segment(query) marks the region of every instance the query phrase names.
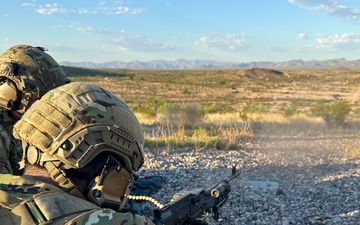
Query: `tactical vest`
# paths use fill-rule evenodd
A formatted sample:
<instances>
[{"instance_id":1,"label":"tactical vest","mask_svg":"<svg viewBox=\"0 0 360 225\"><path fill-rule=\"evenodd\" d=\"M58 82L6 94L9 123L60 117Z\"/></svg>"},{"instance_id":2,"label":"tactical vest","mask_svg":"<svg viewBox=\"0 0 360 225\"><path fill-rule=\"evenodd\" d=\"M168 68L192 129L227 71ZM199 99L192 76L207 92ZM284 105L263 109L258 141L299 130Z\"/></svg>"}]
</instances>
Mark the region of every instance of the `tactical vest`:
<instances>
[{"instance_id":1,"label":"tactical vest","mask_svg":"<svg viewBox=\"0 0 360 225\"><path fill-rule=\"evenodd\" d=\"M0 174L0 225L13 225L52 224L64 224L81 213L99 209L99 207L92 203L66 193L59 188L53 185L28 178L26 178L9 174Z\"/></svg>"},{"instance_id":2,"label":"tactical vest","mask_svg":"<svg viewBox=\"0 0 360 225\"><path fill-rule=\"evenodd\" d=\"M142 216L129 213L116 212L111 209L103 209L92 203L83 199L70 195L54 186L45 183L41 183L8 174L0 174L0 225L43 225L47 224L56 225L78 225L87 223L92 224L120 224L153 225L151 221ZM18 186L13 184L18 182Z\"/></svg>"}]
</instances>

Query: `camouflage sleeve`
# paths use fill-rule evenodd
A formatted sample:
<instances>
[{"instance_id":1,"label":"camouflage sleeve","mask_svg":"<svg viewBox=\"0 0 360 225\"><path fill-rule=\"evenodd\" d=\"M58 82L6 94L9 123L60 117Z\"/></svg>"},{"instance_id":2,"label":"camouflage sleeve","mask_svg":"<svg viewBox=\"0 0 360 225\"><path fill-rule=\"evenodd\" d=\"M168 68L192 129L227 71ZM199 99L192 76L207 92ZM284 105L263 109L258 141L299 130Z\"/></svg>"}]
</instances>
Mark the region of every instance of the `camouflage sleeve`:
<instances>
[{"instance_id":1,"label":"camouflage sleeve","mask_svg":"<svg viewBox=\"0 0 360 225\"><path fill-rule=\"evenodd\" d=\"M154 223L149 219L143 216L133 214L130 212L123 213L121 212L117 212L111 209L99 209L95 210L90 211L92 212L87 212L80 215L68 222L67 224L76 224L81 225L79 224L106 225L116 225L120 224L125 225L154 225Z\"/></svg>"},{"instance_id":2,"label":"camouflage sleeve","mask_svg":"<svg viewBox=\"0 0 360 225\"><path fill-rule=\"evenodd\" d=\"M22 159L22 146L21 141L15 138L12 134L13 127L13 123L12 119L8 116L7 111L2 111L0 108L0 143L0 173L8 173L17 175L21 175L23 171L20 167L20 163Z\"/></svg>"},{"instance_id":3,"label":"camouflage sleeve","mask_svg":"<svg viewBox=\"0 0 360 225\"><path fill-rule=\"evenodd\" d=\"M0 125L0 174L8 174L8 173L12 174L13 172L9 159L10 155L11 147L10 138L2 125Z\"/></svg>"}]
</instances>

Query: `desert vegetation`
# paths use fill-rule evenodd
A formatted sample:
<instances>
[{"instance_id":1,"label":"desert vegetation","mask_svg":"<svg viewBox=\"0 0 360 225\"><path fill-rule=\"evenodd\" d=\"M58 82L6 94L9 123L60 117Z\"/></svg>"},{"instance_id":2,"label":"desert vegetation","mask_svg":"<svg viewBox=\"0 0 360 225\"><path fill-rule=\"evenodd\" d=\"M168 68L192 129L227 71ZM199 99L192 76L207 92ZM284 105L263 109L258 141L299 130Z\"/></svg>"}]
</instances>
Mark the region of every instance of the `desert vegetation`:
<instances>
[{"instance_id":1,"label":"desert vegetation","mask_svg":"<svg viewBox=\"0 0 360 225\"><path fill-rule=\"evenodd\" d=\"M85 81L99 85L113 92L123 99L136 114L143 125L146 136L146 146L150 147L156 151L162 146L169 150L179 147L194 146L197 151L204 148L235 149L246 148L246 143L255 135L313 136L318 135L357 135L359 128L360 101L359 97L360 77L360 70L341 69L315 70L308 69L286 70L273 70L257 68L249 69L217 70L137 70L103 69L99 70L68 67L64 67L72 81ZM357 157L359 150L353 148L351 157Z\"/></svg>"}]
</instances>

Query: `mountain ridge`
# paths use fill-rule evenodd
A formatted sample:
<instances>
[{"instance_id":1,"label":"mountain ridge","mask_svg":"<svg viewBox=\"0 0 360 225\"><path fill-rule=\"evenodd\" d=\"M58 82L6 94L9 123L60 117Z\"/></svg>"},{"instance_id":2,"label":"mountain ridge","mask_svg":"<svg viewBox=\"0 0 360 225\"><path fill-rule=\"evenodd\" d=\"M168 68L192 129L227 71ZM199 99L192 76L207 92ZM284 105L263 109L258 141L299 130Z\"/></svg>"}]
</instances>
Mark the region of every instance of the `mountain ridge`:
<instances>
[{"instance_id":1,"label":"mountain ridge","mask_svg":"<svg viewBox=\"0 0 360 225\"><path fill-rule=\"evenodd\" d=\"M88 62L72 62L66 61L60 62L60 65L67 66L80 67L94 69L110 68L129 69L237 69L260 68L292 69L297 68L316 68L320 69L333 68L343 68L356 69L360 68L360 59L356 60L347 60L343 58L338 59L320 60L292 60L276 62L268 61L255 61L244 63L209 60L190 60L180 59L172 61L166 60L137 61L124 62L122 61L112 61L100 63Z\"/></svg>"}]
</instances>

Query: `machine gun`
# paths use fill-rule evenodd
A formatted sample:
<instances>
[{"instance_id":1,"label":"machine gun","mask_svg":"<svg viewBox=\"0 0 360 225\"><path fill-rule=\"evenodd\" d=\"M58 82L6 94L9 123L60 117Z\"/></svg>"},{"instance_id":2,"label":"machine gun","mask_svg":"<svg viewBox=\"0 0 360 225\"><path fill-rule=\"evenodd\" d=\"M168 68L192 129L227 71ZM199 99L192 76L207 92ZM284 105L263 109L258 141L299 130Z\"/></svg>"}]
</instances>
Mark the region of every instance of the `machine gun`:
<instances>
[{"instance_id":1,"label":"machine gun","mask_svg":"<svg viewBox=\"0 0 360 225\"><path fill-rule=\"evenodd\" d=\"M240 173L236 173L236 168L234 165L232 169L232 174L229 179L226 179L214 185L207 189L197 189L193 191L183 192L174 195L172 200L160 209L154 209L154 216L152 220L156 225L206 225L207 223L205 220L210 213L214 220L218 221L219 217L219 208L223 206L227 200L231 190L229 184L230 181L237 177Z\"/></svg>"}]
</instances>

